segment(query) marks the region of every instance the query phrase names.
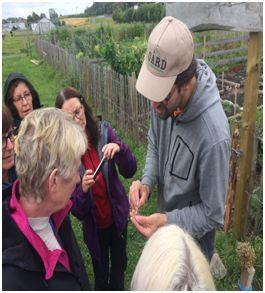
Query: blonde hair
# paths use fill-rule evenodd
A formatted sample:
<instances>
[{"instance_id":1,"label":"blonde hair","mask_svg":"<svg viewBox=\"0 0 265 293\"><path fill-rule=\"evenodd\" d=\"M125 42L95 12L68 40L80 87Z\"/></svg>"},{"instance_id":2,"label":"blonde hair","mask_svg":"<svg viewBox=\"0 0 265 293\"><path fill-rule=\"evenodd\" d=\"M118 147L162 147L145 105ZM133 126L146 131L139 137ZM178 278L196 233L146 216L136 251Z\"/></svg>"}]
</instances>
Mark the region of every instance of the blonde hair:
<instances>
[{"instance_id":1,"label":"blonde hair","mask_svg":"<svg viewBox=\"0 0 265 293\"><path fill-rule=\"evenodd\" d=\"M20 126L19 132L15 143L16 161L16 169L18 177L20 181L20 192L27 197L29 195L39 202L42 201L45 195L45 183L51 172L56 168L58 169L58 175L67 180L75 169L77 162L84 153L87 147L87 142L86 135L80 126L74 121L70 115L56 108L47 108L33 111L24 118Z\"/></svg>"},{"instance_id":2,"label":"blonde hair","mask_svg":"<svg viewBox=\"0 0 265 293\"><path fill-rule=\"evenodd\" d=\"M131 284L131 290L138 290L143 291L148 290L157 291L155 290L164 291L177 291L190 290L198 291L215 290L214 283L210 271L209 265L205 257L193 239L189 235L176 225L167 225L160 228L150 237L145 246L135 269Z\"/></svg>"}]
</instances>

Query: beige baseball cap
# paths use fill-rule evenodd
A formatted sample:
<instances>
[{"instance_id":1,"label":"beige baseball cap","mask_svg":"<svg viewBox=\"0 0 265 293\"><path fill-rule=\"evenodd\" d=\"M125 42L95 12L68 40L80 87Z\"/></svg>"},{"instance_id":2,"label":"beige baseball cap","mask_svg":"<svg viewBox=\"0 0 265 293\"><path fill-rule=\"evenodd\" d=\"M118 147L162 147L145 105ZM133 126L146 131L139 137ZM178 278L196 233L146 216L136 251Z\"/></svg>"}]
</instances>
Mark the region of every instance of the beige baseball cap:
<instances>
[{"instance_id":1,"label":"beige baseball cap","mask_svg":"<svg viewBox=\"0 0 265 293\"><path fill-rule=\"evenodd\" d=\"M163 101L169 93L178 75L188 68L192 61L194 50L194 45L191 33L186 25L182 22L173 17L169 16L164 18L155 27L149 37L148 42L148 46L144 61L141 68L136 84L137 91L150 100L157 102Z\"/></svg>"}]
</instances>

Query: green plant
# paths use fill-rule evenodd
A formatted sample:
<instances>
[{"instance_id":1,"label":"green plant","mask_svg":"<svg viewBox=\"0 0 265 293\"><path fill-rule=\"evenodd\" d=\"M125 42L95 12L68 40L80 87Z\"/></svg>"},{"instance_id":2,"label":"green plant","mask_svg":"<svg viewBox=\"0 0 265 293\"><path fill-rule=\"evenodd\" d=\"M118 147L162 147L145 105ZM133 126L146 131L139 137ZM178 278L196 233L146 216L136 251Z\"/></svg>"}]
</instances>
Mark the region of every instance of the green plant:
<instances>
[{"instance_id":1,"label":"green plant","mask_svg":"<svg viewBox=\"0 0 265 293\"><path fill-rule=\"evenodd\" d=\"M228 100L221 100L223 108L225 112L227 117L229 117L233 115L234 113L234 108L236 108L236 112L239 113L241 112L240 106L237 103L236 105L232 102Z\"/></svg>"},{"instance_id":2,"label":"green plant","mask_svg":"<svg viewBox=\"0 0 265 293\"><path fill-rule=\"evenodd\" d=\"M111 65L112 69L121 74L128 75L134 72L138 74L140 70L144 55L146 49L145 44L139 45L133 45L129 48L125 46L120 45L110 39L110 40L104 42L100 48L98 48L100 54L109 65Z\"/></svg>"}]
</instances>

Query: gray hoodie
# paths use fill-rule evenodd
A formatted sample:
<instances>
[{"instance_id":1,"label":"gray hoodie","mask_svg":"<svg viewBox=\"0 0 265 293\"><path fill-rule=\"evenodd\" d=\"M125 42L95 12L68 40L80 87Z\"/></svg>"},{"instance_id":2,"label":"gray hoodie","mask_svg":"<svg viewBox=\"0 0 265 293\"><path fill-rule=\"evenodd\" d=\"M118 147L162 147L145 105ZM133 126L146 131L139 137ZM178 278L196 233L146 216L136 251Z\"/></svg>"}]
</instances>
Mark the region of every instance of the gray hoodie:
<instances>
[{"instance_id":1,"label":"gray hoodie","mask_svg":"<svg viewBox=\"0 0 265 293\"><path fill-rule=\"evenodd\" d=\"M186 230L195 238L200 238L206 233L223 224L224 212L229 170L230 146L230 136L227 118L222 107L214 73L203 60L198 60L196 88L184 112L173 120L170 116L166 121L158 118L153 109L151 113L151 124L148 134L148 149L142 183L147 185L152 189L156 183L158 187L158 202L159 210L167 212L168 223L174 223Z\"/></svg>"}]
</instances>

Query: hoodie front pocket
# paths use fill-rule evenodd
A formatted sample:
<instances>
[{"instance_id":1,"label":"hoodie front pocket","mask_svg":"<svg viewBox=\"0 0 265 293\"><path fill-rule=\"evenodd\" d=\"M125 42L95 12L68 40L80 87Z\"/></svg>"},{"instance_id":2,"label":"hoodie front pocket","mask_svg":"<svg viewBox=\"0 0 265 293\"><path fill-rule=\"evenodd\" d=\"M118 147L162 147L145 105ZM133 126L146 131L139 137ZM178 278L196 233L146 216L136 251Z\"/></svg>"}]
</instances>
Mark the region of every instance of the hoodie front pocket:
<instances>
[{"instance_id":1,"label":"hoodie front pocket","mask_svg":"<svg viewBox=\"0 0 265 293\"><path fill-rule=\"evenodd\" d=\"M193 162L194 158L194 155L186 142L179 136L177 136L175 140L172 152L171 158L170 175L178 178L184 180L188 180Z\"/></svg>"}]
</instances>

